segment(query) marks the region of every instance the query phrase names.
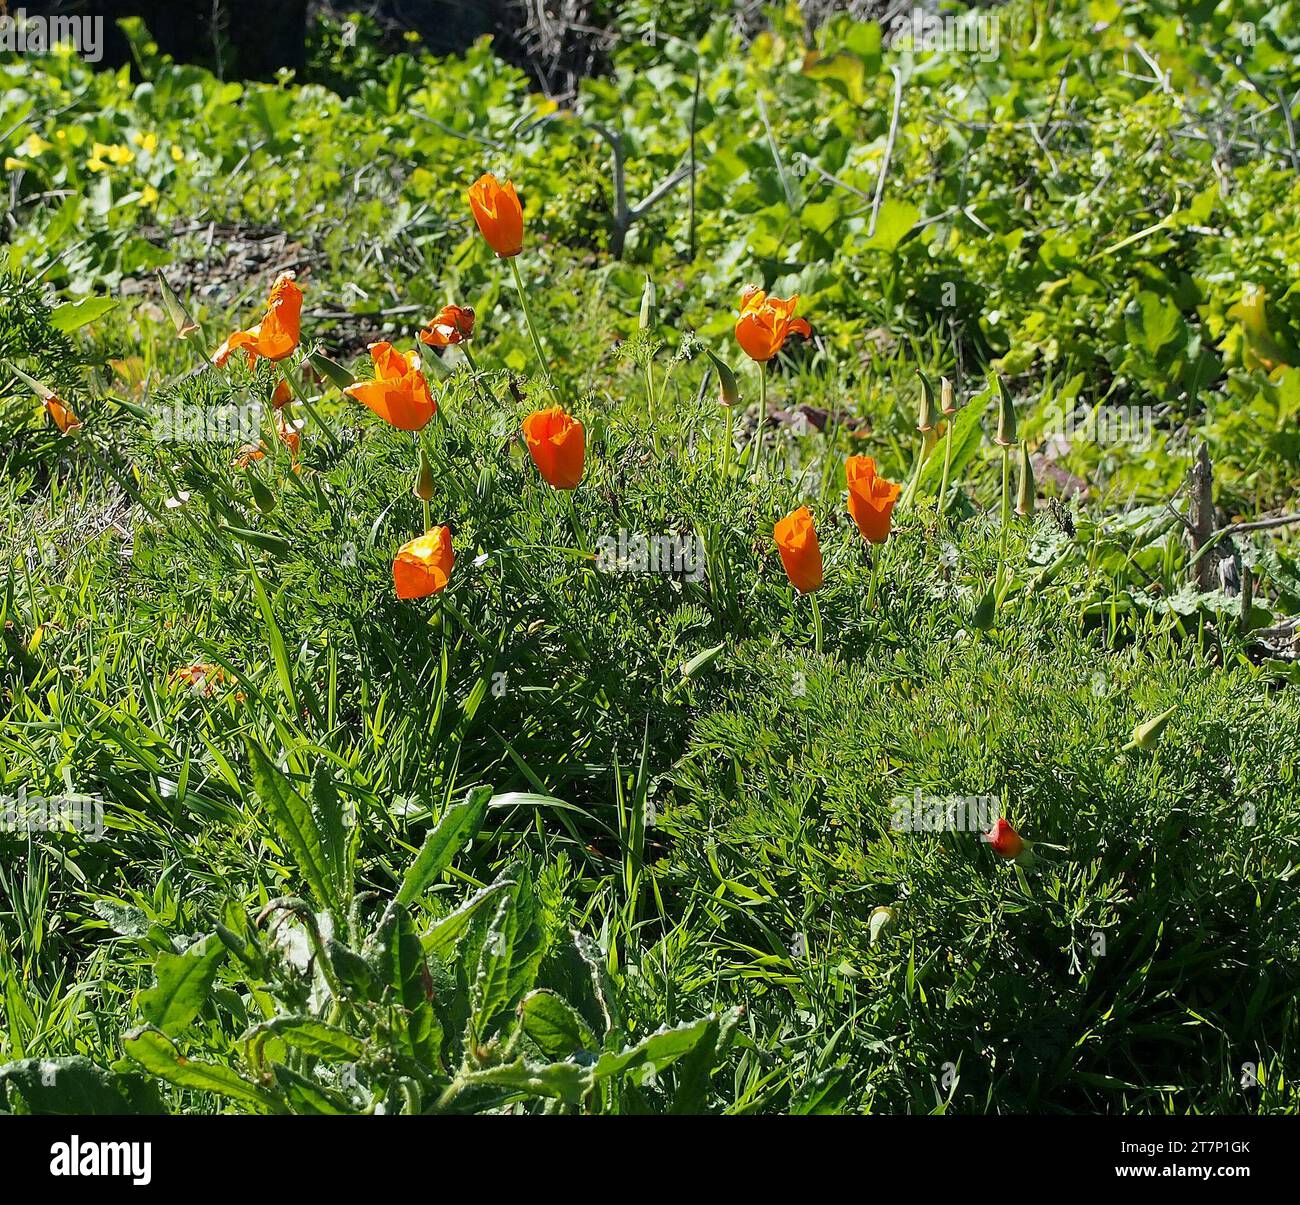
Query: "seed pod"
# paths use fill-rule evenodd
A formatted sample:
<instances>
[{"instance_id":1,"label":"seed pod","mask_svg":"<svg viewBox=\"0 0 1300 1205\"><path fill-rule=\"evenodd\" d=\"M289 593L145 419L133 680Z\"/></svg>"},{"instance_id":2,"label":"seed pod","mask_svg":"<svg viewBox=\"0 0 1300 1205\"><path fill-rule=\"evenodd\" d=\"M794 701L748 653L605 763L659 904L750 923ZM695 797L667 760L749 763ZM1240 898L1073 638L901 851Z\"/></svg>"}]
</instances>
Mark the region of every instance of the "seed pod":
<instances>
[{"instance_id":1,"label":"seed pod","mask_svg":"<svg viewBox=\"0 0 1300 1205\"><path fill-rule=\"evenodd\" d=\"M956 410L953 385L950 379L946 377L941 377L941 407L943 415L952 415Z\"/></svg>"}]
</instances>

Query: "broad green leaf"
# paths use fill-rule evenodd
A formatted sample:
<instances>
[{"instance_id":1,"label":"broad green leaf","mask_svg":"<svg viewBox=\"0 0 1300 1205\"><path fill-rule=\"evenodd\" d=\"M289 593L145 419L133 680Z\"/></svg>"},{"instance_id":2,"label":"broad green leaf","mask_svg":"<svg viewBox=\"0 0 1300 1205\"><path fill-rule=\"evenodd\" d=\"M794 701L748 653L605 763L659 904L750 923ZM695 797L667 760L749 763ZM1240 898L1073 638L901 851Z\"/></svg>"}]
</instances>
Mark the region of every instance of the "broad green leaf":
<instances>
[{"instance_id":1,"label":"broad green leaf","mask_svg":"<svg viewBox=\"0 0 1300 1205\"><path fill-rule=\"evenodd\" d=\"M498 881L482 889L467 901L440 920L426 933L422 935L421 940L425 955L448 959L456 944L466 931L480 910L502 891L514 885L509 881Z\"/></svg>"},{"instance_id":2,"label":"broad green leaf","mask_svg":"<svg viewBox=\"0 0 1300 1205\"><path fill-rule=\"evenodd\" d=\"M703 1042L712 1042L718 1031L718 1016L710 1015L672 1028L661 1028L635 1044L617 1052L607 1052L600 1057L593 1069L595 1080L601 1080L636 1069L653 1068L656 1073L692 1052Z\"/></svg>"},{"instance_id":3,"label":"broad green leaf","mask_svg":"<svg viewBox=\"0 0 1300 1205\"><path fill-rule=\"evenodd\" d=\"M337 900L330 881L322 839L311 809L285 774L275 766L256 743L249 741L248 745L253 783L257 794L265 806L270 823L319 901L327 907L336 906Z\"/></svg>"},{"instance_id":4,"label":"broad green leaf","mask_svg":"<svg viewBox=\"0 0 1300 1205\"><path fill-rule=\"evenodd\" d=\"M548 1058L555 1060L567 1058L582 1050L594 1050L597 1043L590 1029L580 1015L556 993L546 989L540 989L527 994L520 1003L520 1015L524 1031Z\"/></svg>"},{"instance_id":5,"label":"broad green leaf","mask_svg":"<svg viewBox=\"0 0 1300 1205\"><path fill-rule=\"evenodd\" d=\"M478 832L493 792L489 787L479 787L471 790L462 802L450 806L427 836L416 859L405 876L396 898L400 905L409 905L449 866L456 855Z\"/></svg>"},{"instance_id":6,"label":"broad green leaf","mask_svg":"<svg viewBox=\"0 0 1300 1205\"><path fill-rule=\"evenodd\" d=\"M240 1038L240 1042L256 1042L262 1034L276 1035L290 1046L316 1058L338 1061L355 1062L367 1056L367 1046L363 1040L337 1027L308 1016L283 1016L257 1024Z\"/></svg>"},{"instance_id":7,"label":"broad green leaf","mask_svg":"<svg viewBox=\"0 0 1300 1205\"><path fill-rule=\"evenodd\" d=\"M87 325L102 317L116 307L118 303L116 299L107 297L90 297L77 301L63 304L54 308L50 315L50 325L58 332L69 333Z\"/></svg>"},{"instance_id":8,"label":"broad green leaf","mask_svg":"<svg viewBox=\"0 0 1300 1205\"><path fill-rule=\"evenodd\" d=\"M0 1114L13 1109L17 1103L11 1093L20 1095L26 1112L39 1115L94 1116L130 1114L161 1114L165 1112L154 1085L139 1075L124 1075L98 1066L80 1055L53 1059L27 1059L0 1065Z\"/></svg>"},{"instance_id":9,"label":"broad green leaf","mask_svg":"<svg viewBox=\"0 0 1300 1205\"><path fill-rule=\"evenodd\" d=\"M123 1047L127 1055L152 1074L176 1086L206 1091L265 1112L281 1113L286 1110L281 1099L244 1078L227 1066L182 1057L169 1039L157 1029L145 1027L128 1034L123 1040Z\"/></svg>"},{"instance_id":10,"label":"broad green leaf","mask_svg":"<svg viewBox=\"0 0 1300 1205\"><path fill-rule=\"evenodd\" d=\"M139 993L138 1004L144 1019L170 1036L178 1034L197 1016L207 999L216 971L226 955L226 948L215 934L208 934L181 953L161 952L155 962L155 986Z\"/></svg>"}]
</instances>

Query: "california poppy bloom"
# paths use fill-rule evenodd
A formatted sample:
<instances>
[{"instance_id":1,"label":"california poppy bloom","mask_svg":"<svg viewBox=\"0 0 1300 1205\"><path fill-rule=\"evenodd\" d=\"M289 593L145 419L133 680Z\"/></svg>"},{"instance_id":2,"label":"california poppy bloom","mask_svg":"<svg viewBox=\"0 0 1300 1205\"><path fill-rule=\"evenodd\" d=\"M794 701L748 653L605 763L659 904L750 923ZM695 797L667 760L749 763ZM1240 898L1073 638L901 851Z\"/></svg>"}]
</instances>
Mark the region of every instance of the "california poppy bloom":
<instances>
[{"instance_id":1,"label":"california poppy bloom","mask_svg":"<svg viewBox=\"0 0 1300 1205\"><path fill-rule=\"evenodd\" d=\"M419 339L427 345L434 347L443 347L458 344L469 338L473 331L475 320L475 313L472 308L447 305L442 308L438 314L419 334Z\"/></svg>"},{"instance_id":2,"label":"california poppy bloom","mask_svg":"<svg viewBox=\"0 0 1300 1205\"><path fill-rule=\"evenodd\" d=\"M81 422L74 412L56 395L52 393L43 400L45 408L61 433L65 435L82 426Z\"/></svg>"},{"instance_id":3,"label":"california poppy bloom","mask_svg":"<svg viewBox=\"0 0 1300 1205\"><path fill-rule=\"evenodd\" d=\"M545 410L532 413L523 421L523 431L530 455L542 476L554 489L569 490L576 488L583 476L585 455L585 435L582 423L568 415L559 405Z\"/></svg>"},{"instance_id":4,"label":"california poppy bloom","mask_svg":"<svg viewBox=\"0 0 1300 1205\"><path fill-rule=\"evenodd\" d=\"M901 491L901 487L878 476L873 457L853 456L846 459L845 468L848 491L848 509L864 539L872 543L884 542L890 533L892 511Z\"/></svg>"},{"instance_id":5,"label":"california poppy bloom","mask_svg":"<svg viewBox=\"0 0 1300 1205\"><path fill-rule=\"evenodd\" d=\"M277 436L289 449L291 457L291 464L295 472L298 470L298 464L301 440L301 421L287 421L282 413L277 411L275 415L275 421Z\"/></svg>"},{"instance_id":6,"label":"california poppy bloom","mask_svg":"<svg viewBox=\"0 0 1300 1205\"><path fill-rule=\"evenodd\" d=\"M251 462L263 459L265 455L265 443L243 445L237 452L232 462L232 466L243 469L248 467Z\"/></svg>"},{"instance_id":7,"label":"california poppy bloom","mask_svg":"<svg viewBox=\"0 0 1300 1205\"><path fill-rule=\"evenodd\" d=\"M982 836L998 856L1008 860L1017 858L1024 851L1025 842L1005 818L999 818L989 832Z\"/></svg>"},{"instance_id":8,"label":"california poppy bloom","mask_svg":"<svg viewBox=\"0 0 1300 1205\"><path fill-rule=\"evenodd\" d=\"M247 350L250 369L260 356L271 361L280 361L289 356L298 345L300 334L300 322L303 294L293 271L286 271L277 278L270 291L266 315L258 325L246 330L234 332L221 346L213 357L214 363L222 367L237 349Z\"/></svg>"},{"instance_id":9,"label":"california poppy bloom","mask_svg":"<svg viewBox=\"0 0 1300 1205\"><path fill-rule=\"evenodd\" d=\"M374 380L354 383L342 392L360 402L396 428L408 431L419 431L432 419L438 409L420 368L420 355L415 349L403 356L388 341L368 345L376 375Z\"/></svg>"},{"instance_id":10,"label":"california poppy bloom","mask_svg":"<svg viewBox=\"0 0 1300 1205\"><path fill-rule=\"evenodd\" d=\"M486 242L499 257L506 258L518 255L522 251L524 226L522 207L512 182L507 180L503 186L492 173L485 173L468 189L468 197L474 218Z\"/></svg>"},{"instance_id":11,"label":"california poppy bloom","mask_svg":"<svg viewBox=\"0 0 1300 1205\"><path fill-rule=\"evenodd\" d=\"M277 411L281 409L293 399L293 393L288 381L282 379L278 384L273 392L271 399L271 405Z\"/></svg>"},{"instance_id":12,"label":"california poppy bloom","mask_svg":"<svg viewBox=\"0 0 1300 1205\"><path fill-rule=\"evenodd\" d=\"M446 588L455 561L450 530L445 526L437 526L400 547L393 563L393 576L397 597L406 600L422 598Z\"/></svg>"},{"instance_id":13,"label":"california poppy bloom","mask_svg":"<svg viewBox=\"0 0 1300 1205\"><path fill-rule=\"evenodd\" d=\"M812 516L807 507L800 507L777 522L774 527L774 537L784 569L791 583L802 593L810 593L821 586L823 579L823 564Z\"/></svg>"},{"instance_id":14,"label":"california poppy bloom","mask_svg":"<svg viewBox=\"0 0 1300 1205\"><path fill-rule=\"evenodd\" d=\"M787 300L769 296L755 286L749 286L742 295L740 316L735 329L736 337L741 347L750 358L759 362L769 361L780 351L787 337L793 333L808 338L813 333L807 320L793 316L798 303L798 294Z\"/></svg>"},{"instance_id":15,"label":"california poppy bloom","mask_svg":"<svg viewBox=\"0 0 1300 1205\"><path fill-rule=\"evenodd\" d=\"M197 663L192 665L178 668L171 673L171 680L178 683L188 683L196 693L206 696L211 696L221 684L233 680L222 666L205 663Z\"/></svg>"}]
</instances>

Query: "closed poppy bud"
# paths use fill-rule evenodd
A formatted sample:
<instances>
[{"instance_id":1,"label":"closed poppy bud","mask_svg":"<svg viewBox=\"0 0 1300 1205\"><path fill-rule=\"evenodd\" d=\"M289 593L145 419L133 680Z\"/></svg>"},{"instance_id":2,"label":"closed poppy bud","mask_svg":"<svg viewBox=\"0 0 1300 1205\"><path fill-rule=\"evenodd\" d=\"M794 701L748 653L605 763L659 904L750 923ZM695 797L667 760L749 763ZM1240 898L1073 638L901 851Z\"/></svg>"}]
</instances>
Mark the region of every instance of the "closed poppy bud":
<instances>
[{"instance_id":1,"label":"closed poppy bud","mask_svg":"<svg viewBox=\"0 0 1300 1205\"><path fill-rule=\"evenodd\" d=\"M455 560L450 531L446 526L438 526L401 546L393 562L393 576L397 597L404 600L417 599L439 592L446 587Z\"/></svg>"},{"instance_id":2,"label":"closed poppy bud","mask_svg":"<svg viewBox=\"0 0 1300 1205\"><path fill-rule=\"evenodd\" d=\"M213 362L222 367L234 352L241 349L246 351L250 369L259 356L274 362L287 358L298 347L303 292L297 284L294 271L281 273L273 285L268 298L267 311L261 322L248 330L236 331L225 341L214 355Z\"/></svg>"},{"instance_id":3,"label":"closed poppy bud","mask_svg":"<svg viewBox=\"0 0 1300 1205\"><path fill-rule=\"evenodd\" d=\"M164 306L179 338L187 339L189 335L199 330L198 325L190 315L184 304L166 279L160 269L157 274Z\"/></svg>"},{"instance_id":4,"label":"closed poppy bud","mask_svg":"<svg viewBox=\"0 0 1300 1205\"><path fill-rule=\"evenodd\" d=\"M430 502L434 493L433 470L425 451L421 447L420 454L420 463L413 491L414 495L424 502Z\"/></svg>"},{"instance_id":5,"label":"closed poppy bud","mask_svg":"<svg viewBox=\"0 0 1300 1205\"><path fill-rule=\"evenodd\" d=\"M512 182L508 180L503 186L492 173L485 173L467 191L473 216L486 242L499 257L507 258L518 255L522 251L524 229L522 207Z\"/></svg>"},{"instance_id":6,"label":"closed poppy bud","mask_svg":"<svg viewBox=\"0 0 1300 1205\"><path fill-rule=\"evenodd\" d=\"M656 287L651 277L647 275L644 283L640 309L639 326L641 330L651 329L655 326L657 306L656 301Z\"/></svg>"},{"instance_id":7,"label":"closed poppy bud","mask_svg":"<svg viewBox=\"0 0 1300 1205\"><path fill-rule=\"evenodd\" d=\"M869 916L868 921L870 944L874 945L882 932L894 922L897 914L894 908L882 905L873 909Z\"/></svg>"},{"instance_id":8,"label":"closed poppy bud","mask_svg":"<svg viewBox=\"0 0 1300 1205\"><path fill-rule=\"evenodd\" d=\"M774 527L774 537L784 569L792 585L802 593L810 593L821 586L823 579L823 563L811 512L805 507L800 507L777 522Z\"/></svg>"},{"instance_id":9,"label":"closed poppy bud","mask_svg":"<svg viewBox=\"0 0 1300 1205\"><path fill-rule=\"evenodd\" d=\"M777 354L790 334L798 334L805 338L811 337L812 331L807 321L793 316L798 303L798 294L787 300L768 296L760 289L750 285L742 294L741 311L735 330L737 341L748 356L759 363L769 361Z\"/></svg>"},{"instance_id":10,"label":"closed poppy bud","mask_svg":"<svg viewBox=\"0 0 1300 1205\"><path fill-rule=\"evenodd\" d=\"M45 408L62 434L66 435L82 426L81 422L74 412L56 395L52 395L44 401Z\"/></svg>"},{"instance_id":11,"label":"closed poppy bud","mask_svg":"<svg viewBox=\"0 0 1300 1205\"><path fill-rule=\"evenodd\" d=\"M999 374L996 378L999 398L998 422L995 442L1004 447L1016 444L1017 425L1014 405L1003 378Z\"/></svg>"},{"instance_id":12,"label":"closed poppy bud","mask_svg":"<svg viewBox=\"0 0 1300 1205\"><path fill-rule=\"evenodd\" d=\"M319 351L313 351L305 357L306 361L321 378L328 381L340 390L345 390L355 383L356 377L345 368Z\"/></svg>"},{"instance_id":13,"label":"closed poppy bud","mask_svg":"<svg viewBox=\"0 0 1300 1205\"><path fill-rule=\"evenodd\" d=\"M890 532L893 508L901 493L901 487L878 476L873 457L853 456L846 459L845 469L848 492L848 509L864 539L872 543L885 542Z\"/></svg>"},{"instance_id":14,"label":"closed poppy bud","mask_svg":"<svg viewBox=\"0 0 1300 1205\"><path fill-rule=\"evenodd\" d=\"M293 396L292 389L287 380L281 380L277 385L271 397L271 405L276 410L280 410L292 400Z\"/></svg>"},{"instance_id":15,"label":"closed poppy bud","mask_svg":"<svg viewBox=\"0 0 1300 1205\"><path fill-rule=\"evenodd\" d=\"M447 305L442 308L438 314L419 334L419 339L428 346L443 347L458 344L469 338L473 331L475 320L475 313L472 308Z\"/></svg>"},{"instance_id":16,"label":"closed poppy bud","mask_svg":"<svg viewBox=\"0 0 1300 1205\"><path fill-rule=\"evenodd\" d=\"M585 456L585 435L583 425L564 411L561 407L557 406L532 413L523 421L523 432L530 455L542 476L553 488L567 490L576 488L583 476Z\"/></svg>"},{"instance_id":17,"label":"closed poppy bud","mask_svg":"<svg viewBox=\"0 0 1300 1205\"><path fill-rule=\"evenodd\" d=\"M927 376L917 369L917 375L921 383L921 395L919 411L918 431L925 433L933 429L934 409L934 399L932 386Z\"/></svg>"},{"instance_id":18,"label":"closed poppy bud","mask_svg":"<svg viewBox=\"0 0 1300 1205\"><path fill-rule=\"evenodd\" d=\"M1157 716L1136 726L1128 743L1124 746L1122 751L1149 750L1154 747L1177 708L1171 708Z\"/></svg>"},{"instance_id":19,"label":"closed poppy bud","mask_svg":"<svg viewBox=\"0 0 1300 1205\"><path fill-rule=\"evenodd\" d=\"M374 380L356 383L342 390L346 395L362 403L394 427L407 431L419 431L432 419L438 408L420 368L420 357L417 350L403 355L388 342L378 342L369 346L375 373Z\"/></svg>"},{"instance_id":20,"label":"closed poppy bud","mask_svg":"<svg viewBox=\"0 0 1300 1205\"><path fill-rule=\"evenodd\" d=\"M950 415L956 412L953 384L949 378L943 377L941 381L941 407L943 415Z\"/></svg>"},{"instance_id":21,"label":"closed poppy bud","mask_svg":"<svg viewBox=\"0 0 1300 1205\"><path fill-rule=\"evenodd\" d=\"M1019 487L1016 508L1016 513L1021 516L1031 515L1034 511L1036 494L1033 470L1026 442L1022 441L1020 447L1020 470Z\"/></svg>"},{"instance_id":22,"label":"closed poppy bud","mask_svg":"<svg viewBox=\"0 0 1300 1205\"><path fill-rule=\"evenodd\" d=\"M737 379L732 369L719 357L709 350L705 348L706 354L712 363L719 379L719 399L722 404L729 407L737 405L740 400L740 394Z\"/></svg>"},{"instance_id":23,"label":"closed poppy bud","mask_svg":"<svg viewBox=\"0 0 1300 1205\"><path fill-rule=\"evenodd\" d=\"M1020 856L1025 848L1025 842L1005 818L999 818L988 833L983 834L983 839L999 857L1006 859L1014 859Z\"/></svg>"}]
</instances>

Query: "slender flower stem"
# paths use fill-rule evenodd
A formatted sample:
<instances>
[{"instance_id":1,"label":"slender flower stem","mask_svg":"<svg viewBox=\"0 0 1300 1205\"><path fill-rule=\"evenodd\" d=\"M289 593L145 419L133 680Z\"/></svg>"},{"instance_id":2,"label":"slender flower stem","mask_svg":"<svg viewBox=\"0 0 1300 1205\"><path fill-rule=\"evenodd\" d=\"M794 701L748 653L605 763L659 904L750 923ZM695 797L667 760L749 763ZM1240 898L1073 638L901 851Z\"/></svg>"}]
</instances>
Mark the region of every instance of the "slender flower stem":
<instances>
[{"instance_id":1,"label":"slender flower stem","mask_svg":"<svg viewBox=\"0 0 1300 1205\"><path fill-rule=\"evenodd\" d=\"M945 437L945 451L939 496L939 509L941 515L945 512L953 450L953 418L949 415Z\"/></svg>"},{"instance_id":2,"label":"slender flower stem","mask_svg":"<svg viewBox=\"0 0 1300 1205\"><path fill-rule=\"evenodd\" d=\"M651 433L653 447L656 457L660 452L659 432L655 412L655 400L653 380L653 363L647 358L645 370L648 406L648 417Z\"/></svg>"},{"instance_id":3,"label":"slender flower stem","mask_svg":"<svg viewBox=\"0 0 1300 1205\"><path fill-rule=\"evenodd\" d=\"M885 558L885 545L871 545L872 565L872 571L867 600L867 611L873 610L874 604Z\"/></svg>"},{"instance_id":4,"label":"slender flower stem","mask_svg":"<svg viewBox=\"0 0 1300 1205\"><path fill-rule=\"evenodd\" d=\"M754 439L755 452L754 457L755 465L763 464L765 460L763 439L766 422L767 406L767 386L766 363L759 360L758 367L760 378L760 395L759 414Z\"/></svg>"},{"instance_id":5,"label":"slender flower stem","mask_svg":"<svg viewBox=\"0 0 1300 1205\"><path fill-rule=\"evenodd\" d=\"M414 431L413 436L416 454L416 466L417 484L420 479L422 467L422 435L420 431ZM428 532L431 527L431 505L429 499L421 498L423 508L424 532Z\"/></svg>"},{"instance_id":6,"label":"slender flower stem","mask_svg":"<svg viewBox=\"0 0 1300 1205\"><path fill-rule=\"evenodd\" d=\"M722 475L725 479L729 475L730 464L734 448L734 407L728 404L725 408L726 414L724 436L724 442L722 450Z\"/></svg>"},{"instance_id":7,"label":"slender flower stem","mask_svg":"<svg viewBox=\"0 0 1300 1205\"><path fill-rule=\"evenodd\" d=\"M823 641L823 625L817 596L815 592L810 594L814 629L814 652L819 655L822 653Z\"/></svg>"},{"instance_id":8,"label":"slender flower stem","mask_svg":"<svg viewBox=\"0 0 1300 1205\"><path fill-rule=\"evenodd\" d=\"M517 263L517 257L512 256L508 258L520 299L526 325L532 341L542 372L560 397L562 403L563 399L548 360L534 326L529 309L526 290Z\"/></svg>"},{"instance_id":9,"label":"slender flower stem","mask_svg":"<svg viewBox=\"0 0 1300 1205\"><path fill-rule=\"evenodd\" d=\"M1005 557L1007 534L1010 523L1011 508L1010 485L1010 446L1005 444L1002 448L1002 493L1001 516L1001 538L1000 547L1001 555Z\"/></svg>"},{"instance_id":10,"label":"slender flower stem","mask_svg":"<svg viewBox=\"0 0 1300 1205\"><path fill-rule=\"evenodd\" d=\"M283 376L288 382L293 393L303 406L309 416L325 435L333 451L337 454L341 452L341 448L332 431L315 409L313 405L300 386L298 379L298 371L301 367L301 359L293 366L293 370L285 372Z\"/></svg>"},{"instance_id":11,"label":"slender flower stem","mask_svg":"<svg viewBox=\"0 0 1300 1205\"><path fill-rule=\"evenodd\" d=\"M587 553L588 549L584 531L578 517L572 490L556 490L564 499L563 505L567 508L572 530L578 546L582 552Z\"/></svg>"},{"instance_id":12,"label":"slender flower stem","mask_svg":"<svg viewBox=\"0 0 1300 1205\"><path fill-rule=\"evenodd\" d=\"M475 391L481 401L486 401L490 398L494 399L489 389L485 386L480 387L479 372L475 361L467 342L463 342L459 345L464 355L473 377Z\"/></svg>"}]
</instances>

